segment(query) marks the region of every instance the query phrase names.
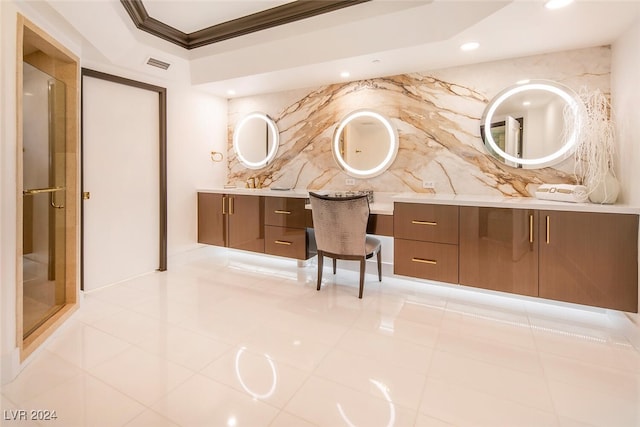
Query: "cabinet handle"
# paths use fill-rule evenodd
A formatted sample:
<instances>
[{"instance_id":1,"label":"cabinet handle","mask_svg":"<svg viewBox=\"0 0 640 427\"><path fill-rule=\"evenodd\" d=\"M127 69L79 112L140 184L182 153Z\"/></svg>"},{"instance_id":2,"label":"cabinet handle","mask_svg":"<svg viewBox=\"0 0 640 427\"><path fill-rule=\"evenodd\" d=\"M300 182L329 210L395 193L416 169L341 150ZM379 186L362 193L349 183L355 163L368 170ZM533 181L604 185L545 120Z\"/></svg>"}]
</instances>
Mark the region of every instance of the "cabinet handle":
<instances>
[{"instance_id":1,"label":"cabinet handle","mask_svg":"<svg viewBox=\"0 0 640 427\"><path fill-rule=\"evenodd\" d=\"M412 261L415 262L427 264L436 265L437 263L437 261L436 260L432 260L419 258L414 257L413 259L412 257Z\"/></svg>"},{"instance_id":2,"label":"cabinet handle","mask_svg":"<svg viewBox=\"0 0 640 427\"><path fill-rule=\"evenodd\" d=\"M225 215L226 215L226 205L227 197L225 196L223 196L222 201L222 214Z\"/></svg>"},{"instance_id":3,"label":"cabinet handle","mask_svg":"<svg viewBox=\"0 0 640 427\"><path fill-rule=\"evenodd\" d=\"M425 225L436 226L437 224L437 222L433 221L426 221L414 220L413 219L412 224Z\"/></svg>"},{"instance_id":4,"label":"cabinet handle","mask_svg":"<svg viewBox=\"0 0 640 427\"><path fill-rule=\"evenodd\" d=\"M281 245L285 245L289 246L292 245L292 242L279 240L277 240L273 241L277 244Z\"/></svg>"},{"instance_id":5,"label":"cabinet handle","mask_svg":"<svg viewBox=\"0 0 640 427\"><path fill-rule=\"evenodd\" d=\"M533 223L534 217L533 219L533 214L530 214L529 219L529 242L532 243L534 242L533 229Z\"/></svg>"},{"instance_id":6,"label":"cabinet handle","mask_svg":"<svg viewBox=\"0 0 640 427\"><path fill-rule=\"evenodd\" d=\"M230 197L229 200L229 212L230 214L234 214L234 197Z\"/></svg>"},{"instance_id":7,"label":"cabinet handle","mask_svg":"<svg viewBox=\"0 0 640 427\"><path fill-rule=\"evenodd\" d=\"M549 244L550 242L550 217L548 216L546 216L546 243Z\"/></svg>"},{"instance_id":8,"label":"cabinet handle","mask_svg":"<svg viewBox=\"0 0 640 427\"><path fill-rule=\"evenodd\" d=\"M275 210L274 213L279 214L284 214L288 215L291 214L291 211L277 210Z\"/></svg>"}]
</instances>

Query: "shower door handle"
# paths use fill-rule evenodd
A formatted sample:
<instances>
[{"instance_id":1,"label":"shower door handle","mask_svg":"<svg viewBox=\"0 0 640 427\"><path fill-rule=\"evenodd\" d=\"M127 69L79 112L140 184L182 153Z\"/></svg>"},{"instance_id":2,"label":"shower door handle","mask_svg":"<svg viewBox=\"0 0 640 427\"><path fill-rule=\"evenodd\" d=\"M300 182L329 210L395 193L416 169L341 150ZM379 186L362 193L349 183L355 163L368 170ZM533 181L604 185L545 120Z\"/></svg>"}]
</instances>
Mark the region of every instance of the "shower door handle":
<instances>
[{"instance_id":1,"label":"shower door handle","mask_svg":"<svg viewBox=\"0 0 640 427\"><path fill-rule=\"evenodd\" d=\"M65 187L51 187L49 188L40 188L24 190L22 195L34 195L44 193L52 193L65 190Z\"/></svg>"},{"instance_id":2,"label":"shower door handle","mask_svg":"<svg viewBox=\"0 0 640 427\"><path fill-rule=\"evenodd\" d=\"M63 191L67 188L63 187L50 187L48 188L40 188L24 190L22 195L28 196L32 196L37 194L50 193L50 203L53 208L60 209L64 208L64 205L56 205L54 198L57 191Z\"/></svg>"}]
</instances>

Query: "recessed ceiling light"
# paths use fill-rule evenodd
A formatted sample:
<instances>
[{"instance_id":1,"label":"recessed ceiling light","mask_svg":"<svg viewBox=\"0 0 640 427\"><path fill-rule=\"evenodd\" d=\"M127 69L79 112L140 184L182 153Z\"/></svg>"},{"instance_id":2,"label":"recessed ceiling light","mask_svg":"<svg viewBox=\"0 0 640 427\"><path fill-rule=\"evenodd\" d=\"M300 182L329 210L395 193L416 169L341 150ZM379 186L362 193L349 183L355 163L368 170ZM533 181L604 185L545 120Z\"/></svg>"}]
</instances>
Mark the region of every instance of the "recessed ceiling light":
<instances>
[{"instance_id":1,"label":"recessed ceiling light","mask_svg":"<svg viewBox=\"0 0 640 427\"><path fill-rule=\"evenodd\" d=\"M340 73L340 76L343 78L347 78L351 75L350 74L348 71L344 71Z\"/></svg>"},{"instance_id":2,"label":"recessed ceiling light","mask_svg":"<svg viewBox=\"0 0 640 427\"><path fill-rule=\"evenodd\" d=\"M573 0L549 0L545 2L545 7L552 10L562 8L567 6L573 2Z\"/></svg>"},{"instance_id":3,"label":"recessed ceiling light","mask_svg":"<svg viewBox=\"0 0 640 427\"><path fill-rule=\"evenodd\" d=\"M479 48L480 44L478 42L472 41L473 42L468 42L461 45L460 48L463 51L471 51Z\"/></svg>"},{"instance_id":4,"label":"recessed ceiling light","mask_svg":"<svg viewBox=\"0 0 640 427\"><path fill-rule=\"evenodd\" d=\"M231 96L236 95L236 91L232 89L228 89L230 90L227 90L227 95Z\"/></svg>"},{"instance_id":5,"label":"recessed ceiling light","mask_svg":"<svg viewBox=\"0 0 640 427\"><path fill-rule=\"evenodd\" d=\"M529 83L530 81L530 79L523 79L518 81L517 80L516 84L520 85Z\"/></svg>"},{"instance_id":6,"label":"recessed ceiling light","mask_svg":"<svg viewBox=\"0 0 640 427\"><path fill-rule=\"evenodd\" d=\"M531 102L529 101L524 101L522 105L525 106L530 106L531 104Z\"/></svg>"}]
</instances>

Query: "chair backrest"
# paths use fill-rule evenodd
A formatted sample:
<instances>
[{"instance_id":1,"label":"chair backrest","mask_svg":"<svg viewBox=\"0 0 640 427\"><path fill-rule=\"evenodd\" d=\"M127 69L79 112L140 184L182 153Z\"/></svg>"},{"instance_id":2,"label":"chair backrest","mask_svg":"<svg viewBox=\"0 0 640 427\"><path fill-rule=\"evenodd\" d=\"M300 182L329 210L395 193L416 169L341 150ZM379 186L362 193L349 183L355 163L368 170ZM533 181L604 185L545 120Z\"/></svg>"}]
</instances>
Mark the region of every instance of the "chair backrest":
<instances>
[{"instance_id":1,"label":"chair backrest","mask_svg":"<svg viewBox=\"0 0 640 427\"><path fill-rule=\"evenodd\" d=\"M366 229L370 211L367 196L361 195L350 197L333 197L321 195L309 192L317 247L317 249L335 254L361 256L365 256Z\"/></svg>"}]
</instances>

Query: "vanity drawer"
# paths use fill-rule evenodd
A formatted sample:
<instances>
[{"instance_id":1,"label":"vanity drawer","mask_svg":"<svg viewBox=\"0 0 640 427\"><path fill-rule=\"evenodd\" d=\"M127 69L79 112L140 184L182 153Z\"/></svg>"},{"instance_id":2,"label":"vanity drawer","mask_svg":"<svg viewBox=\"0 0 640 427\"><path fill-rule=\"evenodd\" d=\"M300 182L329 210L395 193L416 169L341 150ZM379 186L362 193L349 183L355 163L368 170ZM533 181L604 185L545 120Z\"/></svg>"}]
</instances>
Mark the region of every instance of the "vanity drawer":
<instances>
[{"instance_id":1,"label":"vanity drawer","mask_svg":"<svg viewBox=\"0 0 640 427\"><path fill-rule=\"evenodd\" d=\"M394 274L439 281L450 283L458 283L458 246L450 244L436 243L399 239L394 239Z\"/></svg>"},{"instance_id":2,"label":"vanity drawer","mask_svg":"<svg viewBox=\"0 0 640 427\"><path fill-rule=\"evenodd\" d=\"M367 233L372 234L384 236L394 236L393 227L393 215L374 214L370 214L367 226Z\"/></svg>"},{"instance_id":3,"label":"vanity drawer","mask_svg":"<svg viewBox=\"0 0 640 427\"><path fill-rule=\"evenodd\" d=\"M299 228L305 228L307 213L305 209L305 198L265 197L265 225Z\"/></svg>"},{"instance_id":4,"label":"vanity drawer","mask_svg":"<svg viewBox=\"0 0 640 427\"><path fill-rule=\"evenodd\" d=\"M308 259L307 233L306 229L272 226L265 226L265 253L275 255L303 260Z\"/></svg>"},{"instance_id":5,"label":"vanity drawer","mask_svg":"<svg viewBox=\"0 0 640 427\"><path fill-rule=\"evenodd\" d=\"M394 203L394 237L396 238L432 242L454 244L458 245L458 222L459 210L458 206L403 203Z\"/></svg>"}]
</instances>

